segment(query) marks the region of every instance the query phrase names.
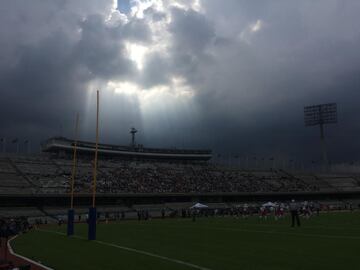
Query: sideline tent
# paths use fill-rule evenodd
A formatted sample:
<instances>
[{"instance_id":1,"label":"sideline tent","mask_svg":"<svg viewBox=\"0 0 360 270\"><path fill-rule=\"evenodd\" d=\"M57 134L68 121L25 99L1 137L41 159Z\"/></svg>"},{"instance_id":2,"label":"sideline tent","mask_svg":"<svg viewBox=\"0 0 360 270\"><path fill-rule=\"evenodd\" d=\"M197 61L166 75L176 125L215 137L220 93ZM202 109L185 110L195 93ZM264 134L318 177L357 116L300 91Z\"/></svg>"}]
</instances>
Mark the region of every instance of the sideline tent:
<instances>
[{"instance_id":1,"label":"sideline tent","mask_svg":"<svg viewBox=\"0 0 360 270\"><path fill-rule=\"evenodd\" d=\"M208 208L208 206L200 203L196 203L196 204L190 207L191 208L195 208L199 209Z\"/></svg>"},{"instance_id":2,"label":"sideline tent","mask_svg":"<svg viewBox=\"0 0 360 270\"><path fill-rule=\"evenodd\" d=\"M262 205L264 207L273 207L278 206L276 204L271 202L268 202Z\"/></svg>"}]
</instances>

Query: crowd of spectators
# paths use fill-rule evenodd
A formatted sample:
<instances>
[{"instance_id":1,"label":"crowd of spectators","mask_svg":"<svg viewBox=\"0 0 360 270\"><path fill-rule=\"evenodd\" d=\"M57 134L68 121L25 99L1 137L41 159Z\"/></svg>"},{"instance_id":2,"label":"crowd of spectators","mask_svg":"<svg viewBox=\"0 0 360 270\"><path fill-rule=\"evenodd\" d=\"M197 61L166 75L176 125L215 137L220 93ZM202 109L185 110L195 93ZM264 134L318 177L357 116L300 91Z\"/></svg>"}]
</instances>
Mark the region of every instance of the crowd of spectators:
<instances>
[{"instance_id":1,"label":"crowd of spectators","mask_svg":"<svg viewBox=\"0 0 360 270\"><path fill-rule=\"evenodd\" d=\"M127 164L117 168L101 168L98 173L97 187L97 191L101 193L218 193L241 192L278 192L301 191L313 191L319 189L315 186L309 185L300 179L282 174L280 171L272 170L260 177L246 171L222 169L210 166L183 166L179 165L169 166L164 166L158 164L147 167L138 167ZM86 192L91 190L92 174L87 172L82 175L77 175L75 187L77 192Z\"/></svg>"},{"instance_id":2,"label":"crowd of spectators","mask_svg":"<svg viewBox=\"0 0 360 270\"><path fill-rule=\"evenodd\" d=\"M21 217L19 218L9 218L5 219L5 218L0 219L0 237L3 238L8 238L15 235L19 234L20 232L24 232L28 231L31 227L26 217Z\"/></svg>"},{"instance_id":3,"label":"crowd of spectators","mask_svg":"<svg viewBox=\"0 0 360 270\"><path fill-rule=\"evenodd\" d=\"M99 163L97 175L97 192L102 193L217 193L262 192L318 191L319 188L301 179L288 174L280 170L272 169L261 172L225 168L207 164L186 164L158 162L134 162L101 160ZM26 190L38 193L66 193L70 191L70 187L72 168L72 160L53 160L13 160L13 165L17 168L18 172L13 171L12 175L24 176L29 186ZM89 193L92 189L93 170L91 161L78 160L74 187L76 193ZM11 183L8 186L16 190Z\"/></svg>"}]
</instances>

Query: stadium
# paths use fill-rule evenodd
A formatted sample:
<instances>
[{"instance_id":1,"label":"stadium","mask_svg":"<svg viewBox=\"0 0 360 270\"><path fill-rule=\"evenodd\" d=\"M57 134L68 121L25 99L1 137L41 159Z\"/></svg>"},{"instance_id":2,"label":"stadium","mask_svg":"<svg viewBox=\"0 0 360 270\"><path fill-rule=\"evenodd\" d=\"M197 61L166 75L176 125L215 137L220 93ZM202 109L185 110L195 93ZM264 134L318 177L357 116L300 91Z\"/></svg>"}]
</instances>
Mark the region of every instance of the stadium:
<instances>
[{"instance_id":1,"label":"stadium","mask_svg":"<svg viewBox=\"0 0 360 270\"><path fill-rule=\"evenodd\" d=\"M292 245L287 241L306 241L307 245L323 245L328 242L347 243L343 252L350 256L358 243L357 224L352 222L352 215L358 215L360 204L360 176L351 174L291 172L277 168L257 169L219 166L208 161L212 155L210 150L155 149L136 146L99 145L96 192L97 224L97 245L90 245L85 241L89 207L92 195L93 159L96 143L78 141L74 189L75 233L72 240L66 238L66 226L70 201L74 141L61 137L55 137L43 142L41 155L3 155L0 160L1 194L1 214L11 230L24 230L25 234L10 239L6 257L22 263L23 267L35 269L114 269L123 262L132 269L237 269L238 248L249 241L265 241L264 246L272 247L279 240L284 245ZM300 202L307 202L303 215L304 229L293 231L289 230L287 204L293 199ZM78 260L85 262L93 251L103 255L87 264L77 265ZM82 249L84 253L71 258L71 254L60 252L59 247L63 250ZM233 235L234 239L228 239L225 247L212 246L213 242L223 241ZM332 249L324 248L316 258L324 259ZM174 249L185 248L181 258L173 255ZM333 227L327 228L321 225L324 220L331 222ZM198 246L203 239L209 245L202 248ZM217 252L209 257L206 252ZM270 208L261 206L270 202ZM342 219L351 221L342 225ZM228 264L222 260L231 260Z\"/></svg>"},{"instance_id":2,"label":"stadium","mask_svg":"<svg viewBox=\"0 0 360 270\"><path fill-rule=\"evenodd\" d=\"M274 1L228 0L79 0L33 1L4 0L0 8L0 270L265 270L332 270L357 268L360 248L360 163L359 86L360 2L333 0Z\"/></svg>"}]
</instances>

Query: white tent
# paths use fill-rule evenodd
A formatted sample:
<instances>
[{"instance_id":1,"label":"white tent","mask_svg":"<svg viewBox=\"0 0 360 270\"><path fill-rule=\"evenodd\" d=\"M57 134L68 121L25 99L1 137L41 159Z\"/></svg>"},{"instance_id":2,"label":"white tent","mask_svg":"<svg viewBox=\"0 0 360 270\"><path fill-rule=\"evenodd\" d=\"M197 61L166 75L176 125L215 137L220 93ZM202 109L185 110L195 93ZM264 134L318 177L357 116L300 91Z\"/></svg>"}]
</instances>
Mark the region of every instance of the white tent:
<instances>
[{"instance_id":1,"label":"white tent","mask_svg":"<svg viewBox=\"0 0 360 270\"><path fill-rule=\"evenodd\" d=\"M240 204L235 205L236 208L247 208L250 206L246 203L242 204L244 205Z\"/></svg>"},{"instance_id":2,"label":"white tent","mask_svg":"<svg viewBox=\"0 0 360 270\"><path fill-rule=\"evenodd\" d=\"M196 204L190 207L191 208L195 208L199 209L208 208L208 206L200 203L196 203Z\"/></svg>"},{"instance_id":3,"label":"white tent","mask_svg":"<svg viewBox=\"0 0 360 270\"><path fill-rule=\"evenodd\" d=\"M272 202L268 202L262 205L264 207L273 207L278 206L274 203Z\"/></svg>"}]
</instances>

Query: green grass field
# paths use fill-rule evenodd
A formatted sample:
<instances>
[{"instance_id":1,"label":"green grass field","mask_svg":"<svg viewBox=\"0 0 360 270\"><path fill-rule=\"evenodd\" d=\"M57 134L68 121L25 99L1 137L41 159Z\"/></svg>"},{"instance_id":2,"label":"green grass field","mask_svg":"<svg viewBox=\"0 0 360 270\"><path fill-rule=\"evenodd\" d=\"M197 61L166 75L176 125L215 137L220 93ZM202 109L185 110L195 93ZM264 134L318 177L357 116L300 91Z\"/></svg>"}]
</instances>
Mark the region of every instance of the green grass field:
<instances>
[{"instance_id":1,"label":"green grass field","mask_svg":"<svg viewBox=\"0 0 360 270\"><path fill-rule=\"evenodd\" d=\"M174 219L143 221L126 221L117 223L99 224L97 228L97 241L86 241L87 229L86 224L76 225L76 236L68 239L64 234L66 227L50 226L44 227L42 231L33 231L17 238L13 243L14 251L59 270L122 269L130 270L151 269L157 270L168 269L203 269L222 270L289 269L293 270L300 269L356 269L360 268L359 256L360 252L360 212L326 214L307 220L302 219L302 228L290 228L288 217L281 221L267 220L259 220L256 216L248 219L220 218L201 218L194 222L188 219Z\"/></svg>"}]
</instances>

